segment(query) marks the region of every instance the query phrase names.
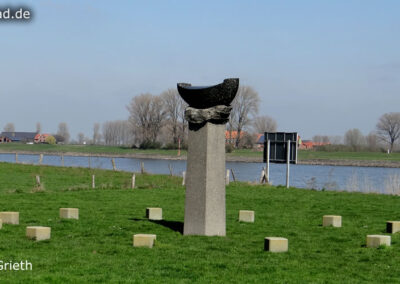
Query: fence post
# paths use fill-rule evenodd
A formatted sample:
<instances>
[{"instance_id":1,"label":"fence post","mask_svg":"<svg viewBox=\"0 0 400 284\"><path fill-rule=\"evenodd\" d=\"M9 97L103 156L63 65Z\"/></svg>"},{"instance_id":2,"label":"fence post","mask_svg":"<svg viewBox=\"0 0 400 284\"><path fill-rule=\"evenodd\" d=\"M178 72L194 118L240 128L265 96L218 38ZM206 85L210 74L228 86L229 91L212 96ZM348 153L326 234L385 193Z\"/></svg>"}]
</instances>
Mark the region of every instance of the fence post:
<instances>
[{"instance_id":1,"label":"fence post","mask_svg":"<svg viewBox=\"0 0 400 284\"><path fill-rule=\"evenodd\" d=\"M64 156L65 155L61 154L61 166L64 167Z\"/></svg>"},{"instance_id":2,"label":"fence post","mask_svg":"<svg viewBox=\"0 0 400 284\"><path fill-rule=\"evenodd\" d=\"M225 181L227 186L228 184L229 186L230 178L230 173L229 169L227 169L226 174Z\"/></svg>"},{"instance_id":3,"label":"fence post","mask_svg":"<svg viewBox=\"0 0 400 284\"><path fill-rule=\"evenodd\" d=\"M15 162L18 163L19 163L18 158L18 153L15 153Z\"/></svg>"},{"instance_id":4,"label":"fence post","mask_svg":"<svg viewBox=\"0 0 400 284\"><path fill-rule=\"evenodd\" d=\"M40 186L41 182L40 184L40 176L38 175L36 175L36 182L37 186Z\"/></svg>"},{"instance_id":5,"label":"fence post","mask_svg":"<svg viewBox=\"0 0 400 284\"><path fill-rule=\"evenodd\" d=\"M39 165L41 165L43 161L43 154L40 154L39 157Z\"/></svg>"},{"instance_id":6,"label":"fence post","mask_svg":"<svg viewBox=\"0 0 400 284\"><path fill-rule=\"evenodd\" d=\"M286 177L286 188L289 188L290 172L290 142L292 141L288 140L287 143L287 160Z\"/></svg>"},{"instance_id":7,"label":"fence post","mask_svg":"<svg viewBox=\"0 0 400 284\"><path fill-rule=\"evenodd\" d=\"M140 163L141 167L141 174L144 174L145 173L144 162L142 162Z\"/></svg>"},{"instance_id":8,"label":"fence post","mask_svg":"<svg viewBox=\"0 0 400 284\"><path fill-rule=\"evenodd\" d=\"M116 166L114 158L111 159L111 160L114 172L115 170L116 172Z\"/></svg>"},{"instance_id":9,"label":"fence post","mask_svg":"<svg viewBox=\"0 0 400 284\"><path fill-rule=\"evenodd\" d=\"M92 188L95 189L95 175L92 175Z\"/></svg>"},{"instance_id":10,"label":"fence post","mask_svg":"<svg viewBox=\"0 0 400 284\"><path fill-rule=\"evenodd\" d=\"M135 187L135 174L132 175L131 188L134 189Z\"/></svg>"},{"instance_id":11,"label":"fence post","mask_svg":"<svg viewBox=\"0 0 400 284\"><path fill-rule=\"evenodd\" d=\"M183 171L182 176L183 176L182 185L183 186L185 186L186 178L186 171Z\"/></svg>"}]
</instances>

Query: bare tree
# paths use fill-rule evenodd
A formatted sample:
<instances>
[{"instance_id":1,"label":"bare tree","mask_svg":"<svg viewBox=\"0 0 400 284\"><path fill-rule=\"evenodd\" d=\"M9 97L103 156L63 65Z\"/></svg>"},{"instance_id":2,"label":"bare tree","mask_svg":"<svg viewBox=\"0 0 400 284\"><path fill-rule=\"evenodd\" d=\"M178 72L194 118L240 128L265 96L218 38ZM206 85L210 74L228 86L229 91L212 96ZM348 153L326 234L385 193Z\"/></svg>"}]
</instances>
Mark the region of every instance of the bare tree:
<instances>
[{"instance_id":1,"label":"bare tree","mask_svg":"<svg viewBox=\"0 0 400 284\"><path fill-rule=\"evenodd\" d=\"M165 108L166 116L168 120L167 126L169 131L172 138L172 143L177 144L179 139L183 140L184 135L186 126L186 122L184 118L184 112L187 104L185 103L179 95L176 89L168 89L161 94L161 97L164 103Z\"/></svg>"},{"instance_id":2,"label":"bare tree","mask_svg":"<svg viewBox=\"0 0 400 284\"><path fill-rule=\"evenodd\" d=\"M78 144L83 144L85 140L85 136L84 133L80 132L80 134L79 132L77 136L78 142Z\"/></svg>"},{"instance_id":3,"label":"bare tree","mask_svg":"<svg viewBox=\"0 0 400 284\"><path fill-rule=\"evenodd\" d=\"M42 128L41 130L41 124L42 123L38 122L36 124L36 133L41 133Z\"/></svg>"},{"instance_id":4,"label":"bare tree","mask_svg":"<svg viewBox=\"0 0 400 284\"><path fill-rule=\"evenodd\" d=\"M107 145L121 146L124 145L131 145L132 143L132 132L130 128L131 126L129 122L127 121L121 120L118 120L114 121L108 121L103 124L103 131L104 143Z\"/></svg>"},{"instance_id":5,"label":"bare tree","mask_svg":"<svg viewBox=\"0 0 400 284\"><path fill-rule=\"evenodd\" d=\"M376 126L377 130L377 134L379 138L388 143L389 143L390 147L390 153L391 151L392 153L394 144L396 141L400 136L400 113L398 112L394 112L390 113L387 113L381 116Z\"/></svg>"},{"instance_id":6,"label":"bare tree","mask_svg":"<svg viewBox=\"0 0 400 284\"><path fill-rule=\"evenodd\" d=\"M374 151L378 149L379 145L379 139L375 132L370 132L365 138L367 146L369 150Z\"/></svg>"},{"instance_id":7,"label":"bare tree","mask_svg":"<svg viewBox=\"0 0 400 284\"><path fill-rule=\"evenodd\" d=\"M15 127L13 123L7 123L4 127L4 132L15 132Z\"/></svg>"},{"instance_id":8,"label":"bare tree","mask_svg":"<svg viewBox=\"0 0 400 284\"><path fill-rule=\"evenodd\" d=\"M100 123L95 123L93 129L93 144L97 145L98 144L99 144L101 139L100 128Z\"/></svg>"},{"instance_id":9,"label":"bare tree","mask_svg":"<svg viewBox=\"0 0 400 284\"><path fill-rule=\"evenodd\" d=\"M317 143L330 143L330 139L329 136L323 135L317 135L313 136L313 141Z\"/></svg>"},{"instance_id":10,"label":"bare tree","mask_svg":"<svg viewBox=\"0 0 400 284\"><path fill-rule=\"evenodd\" d=\"M68 144L70 137L70 136L68 128L67 123L63 122L61 122L60 124L59 122L58 128L57 135L61 137L63 137L64 143Z\"/></svg>"},{"instance_id":11,"label":"bare tree","mask_svg":"<svg viewBox=\"0 0 400 284\"><path fill-rule=\"evenodd\" d=\"M253 90L250 86L240 86L236 96L232 103L232 109L230 117L230 121L228 125L228 128L230 132L235 128L237 131L236 147L238 147L240 143L241 133L250 123L251 117L256 115L258 112L258 105L260 100L257 92Z\"/></svg>"},{"instance_id":12,"label":"bare tree","mask_svg":"<svg viewBox=\"0 0 400 284\"><path fill-rule=\"evenodd\" d=\"M257 133L272 132L276 132L277 128L277 122L271 117L264 115L266 116L258 116L254 118L253 125L254 131Z\"/></svg>"},{"instance_id":13,"label":"bare tree","mask_svg":"<svg viewBox=\"0 0 400 284\"><path fill-rule=\"evenodd\" d=\"M365 144L365 139L360 130L358 129L351 129L346 132L344 138L346 146L347 145L351 147L355 150L359 149L359 148Z\"/></svg>"},{"instance_id":14,"label":"bare tree","mask_svg":"<svg viewBox=\"0 0 400 284\"><path fill-rule=\"evenodd\" d=\"M129 121L134 129L136 129L140 137L140 142L148 141L152 142L156 142L160 130L163 125L166 114L163 101L160 96L154 96L148 93L146 93L133 98L127 108L130 114Z\"/></svg>"}]
</instances>

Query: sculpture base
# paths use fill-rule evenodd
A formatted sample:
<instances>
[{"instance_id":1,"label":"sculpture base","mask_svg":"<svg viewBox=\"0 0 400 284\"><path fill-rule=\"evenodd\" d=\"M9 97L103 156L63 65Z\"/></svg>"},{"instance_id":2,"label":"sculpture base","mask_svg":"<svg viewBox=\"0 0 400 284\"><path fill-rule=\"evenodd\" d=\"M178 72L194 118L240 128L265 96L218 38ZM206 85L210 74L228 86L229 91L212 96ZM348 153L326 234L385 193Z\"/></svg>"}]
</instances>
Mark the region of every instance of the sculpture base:
<instances>
[{"instance_id":1,"label":"sculpture base","mask_svg":"<svg viewBox=\"0 0 400 284\"><path fill-rule=\"evenodd\" d=\"M225 124L214 124L207 122L204 126L197 130L189 130L186 183L185 211L184 226L184 235L226 236L225 189Z\"/></svg>"}]
</instances>

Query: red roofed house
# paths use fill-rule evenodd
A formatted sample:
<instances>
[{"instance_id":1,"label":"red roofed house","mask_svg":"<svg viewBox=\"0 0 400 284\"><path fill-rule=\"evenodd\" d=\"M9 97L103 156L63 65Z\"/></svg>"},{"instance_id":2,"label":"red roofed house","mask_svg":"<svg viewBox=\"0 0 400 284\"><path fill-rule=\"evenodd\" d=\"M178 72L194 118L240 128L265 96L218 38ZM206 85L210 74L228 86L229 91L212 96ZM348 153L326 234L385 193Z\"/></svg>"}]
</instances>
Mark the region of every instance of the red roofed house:
<instances>
[{"instance_id":1,"label":"red roofed house","mask_svg":"<svg viewBox=\"0 0 400 284\"><path fill-rule=\"evenodd\" d=\"M49 135L50 137L50 134L37 134L34 139L34 142L37 143L46 143L46 139Z\"/></svg>"}]
</instances>

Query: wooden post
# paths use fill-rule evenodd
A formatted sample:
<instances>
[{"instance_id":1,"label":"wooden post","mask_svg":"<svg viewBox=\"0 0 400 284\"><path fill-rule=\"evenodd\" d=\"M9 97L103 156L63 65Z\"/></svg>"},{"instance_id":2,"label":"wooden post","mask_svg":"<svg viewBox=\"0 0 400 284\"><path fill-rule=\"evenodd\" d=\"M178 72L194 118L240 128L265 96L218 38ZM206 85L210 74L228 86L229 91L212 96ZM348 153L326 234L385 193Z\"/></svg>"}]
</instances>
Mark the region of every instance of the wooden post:
<instances>
[{"instance_id":1,"label":"wooden post","mask_svg":"<svg viewBox=\"0 0 400 284\"><path fill-rule=\"evenodd\" d=\"M290 169L290 145L291 141L289 139L287 142L287 160L286 177L286 188L289 188Z\"/></svg>"},{"instance_id":2,"label":"wooden post","mask_svg":"<svg viewBox=\"0 0 400 284\"><path fill-rule=\"evenodd\" d=\"M173 176L173 169L171 164L168 164L168 167L170 172L170 176Z\"/></svg>"},{"instance_id":3,"label":"wooden post","mask_svg":"<svg viewBox=\"0 0 400 284\"><path fill-rule=\"evenodd\" d=\"M115 170L116 172L116 166L114 158L111 159L111 160L114 172Z\"/></svg>"},{"instance_id":4,"label":"wooden post","mask_svg":"<svg viewBox=\"0 0 400 284\"><path fill-rule=\"evenodd\" d=\"M64 156L65 155L61 154L61 166L64 167Z\"/></svg>"},{"instance_id":5,"label":"wooden post","mask_svg":"<svg viewBox=\"0 0 400 284\"><path fill-rule=\"evenodd\" d=\"M235 183L236 180L235 175L233 169L232 170L231 168L232 178Z\"/></svg>"},{"instance_id":6,"label":"wooden post","mask_svg":"<svg viewBox=\"0 0 400 284\"><path fill-rule=\"evenodd\" d=\"M270 140L267 140L267 157L265 174L266 178L266 183L268 184L270 179L269 179L270 163Z\"/></svg>"},{"instance_id":7,"label":"wooden post","mask_svg":"<svg viewBox=\"0 0 400 284\"><path fill-rule=\"evenodd\" d=\"M132 177L131 188L134 189L135 187L135 174L133 174Z\"/></svg>"},{"instance_id":8,"label":"wooden post","mask_svg":"<svg viewBox=\"0 0 400 284\"><path fill-rule=\"evenodd\" d=\"M262 184L265 180L265 170L266 169L262 168L260 179L260 184Z\"/></svg>"},{"instance_id":9,"label":"wooden post","mask_svg":"<svg viewBox=\"0 0 400 284\"><path fill-rule=\"evenodd\" d=\"M186 171L183 171L182 176L183 176L182 185L183 186L185 186L186 176Z\"/></svg>"},{"instance_id":10,"label":"wooden post","mask_svg":"<svg viewBox=\"0 0 400 284\"><path fill-rule=\"evenodd\" d=\"M179 137L178 142L178 154L176 155L180 156L181 154L181 141Z\"/></svg>"},{"instance_id":11,"label":"wooden post","mask_svg":"<svg viewBox=\"0 0 400 284\"><path fill-rule=\"evenodd\" d=\"M144 163L142 162L140 163L141 167L141 174L144 174L145 172Z\"/></svg>"},{"instance_id":12,"label":"wooden post","mask_svg":"<svg viewBox=\"0 0 400 284\"><path fill-rule=\"evenodd\" d=\"M36 175L36 182L37 186L40 186L40 176L38 175Z\"/></svg>"},{"instance_id":13,"label":"wooden post","mask_svg":"<svg viewBox=\"0 0 400 284\"><path fill-rule=\"evenodd\" d=\"M15 162L18 163L19 163L18 158L18 153L15 153Z\"/></svg>"},{"instance_id":14,"label":"wooden post","mask_svg":"<svg viewBox=\"0 0 400 284\"><path fill-rule=\"evenodd\" d=\"M229 168L226 172L225 182L227 186L228 184L229 186L230 178L230 173Z\"/></svg>"},{"instance_id":15,"label":"wooden post","mask_svg":"<svg viewBox=\"0 0 400 284\"><path fill-rule=\"evenodd\" d=\"M92 175L92 188L95 189L95 175Z\"/></svg>"},{"instance_id":16,"label":"wooden post","mask_svg":"<svg viewBox=\"0 0 400 284\"><path fill-rule=\"evenodd\" d=\"M91 156L89 156L88 159L88 167L91 168Z\"/></svg>"},{"instance_id":17,"label":"wooden post","mask_svg":"<svg viewBox=\"0 0 400 284\"><path fill-rule=\"evenodd\" d=\"M40 154L39 157L39 165L41 165L43 161L43 154Z\"/></svg>"}]
</instances>

